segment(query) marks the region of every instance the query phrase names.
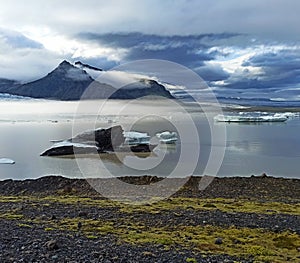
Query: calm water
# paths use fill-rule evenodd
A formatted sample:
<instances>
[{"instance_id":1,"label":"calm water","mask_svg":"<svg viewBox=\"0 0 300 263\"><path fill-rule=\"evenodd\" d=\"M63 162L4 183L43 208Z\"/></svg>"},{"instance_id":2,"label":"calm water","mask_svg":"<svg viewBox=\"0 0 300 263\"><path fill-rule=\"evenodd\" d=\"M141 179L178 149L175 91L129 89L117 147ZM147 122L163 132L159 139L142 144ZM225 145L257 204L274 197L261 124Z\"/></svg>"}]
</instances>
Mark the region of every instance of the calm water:
<instances>
[{"instance_id":1,"label":"calm water","mask_svg":"<svg viewBox=\"0 0 300 263\"><path fill-rule=\"evenodd\" d=\"M167 176L174 170L184 149L188 149L190 153L181 161L179 166L183 175L189 175L193 169L193 174L209 173L214 170L206 170L207 162L212 151L221 154L224 149L225 155L217 176L224 176L260 174L264 172L276 176L299 178L300 154L300 118L291 119L284 123L246 124L236 124L212 123L212 129L218 133L213 142L211 137L212 131L207 122L217 113L209 111L208 117L196 108L191 108L188 115L194 121L198 134L197 134L200 144L196 142L190 122L177 106L168 105L164 102L152 102L138 101L129 106L125 102L115 101L110 102L95 115L95 108L87 103L76 112L78 104L74 102L17 101L15 102L0 102L0 158L7 157L16 161L14 165L0 165L0 179L11 178L15 179L36 178L48 174L57 174L72 177L81 177L84 171L84 176L93 177L102 177L118 175L127 175L150 174ZM39 157L40 153L53 144L49 140L70 138L73 134L92 127L106 127L121 123L125 129L133 129L143 132L148 132L151 136L160 131L181 129L183 135L177 145L167 147L159 145L151 156L111 155L101 155L101 162L97 156L90 156L79 160L80 169L75 158L67 158ZM200 155L195 164L195 155L199 151ZM222 138L224 130L226 133L225 142ZM77 120L73 126L73 117Z\"/></svg>"}]
</instances>

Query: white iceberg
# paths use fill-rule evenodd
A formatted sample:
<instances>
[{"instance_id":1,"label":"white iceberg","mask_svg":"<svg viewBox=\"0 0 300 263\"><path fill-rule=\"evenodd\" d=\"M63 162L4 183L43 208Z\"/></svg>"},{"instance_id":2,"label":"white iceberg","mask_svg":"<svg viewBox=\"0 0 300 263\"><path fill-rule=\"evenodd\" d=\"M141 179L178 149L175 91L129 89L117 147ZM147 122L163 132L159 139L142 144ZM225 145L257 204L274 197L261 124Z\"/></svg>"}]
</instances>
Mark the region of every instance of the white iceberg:
<instances>
[{"instance_id":1,"label":"white iceberg","mask_svg":"<svg viewBox=\"0 0 300 263\"><path fill-rule=\"evenodd\" d=\"M123 134L125 138L125 140L124 144L127 145L147 144L150 144L150 135L149 137L148 133L144 133L133 131L127 131L129 132L124 132Z\"/></svg>"},{"instance_id":2,"label":"white iceberg","mask_svg":"<svg viewBox=\"0 0 300 263\"><path fill-rule=\"evenodd\" d=\"M294 118L298 116L297 113L293 112L284 112L282 113L275 113L274 116L277 117L281 117Z\"/></svg>"},{"instance_id":3,"label":"white iceberg","mask_svg":"<svg viewBox=\"0 0 300 263\"><path fill-rule=\"evenodd\" d=\"M15 164L15 161L11 159L7 158L0 158L0 164Z\"/></svg>"},{"instance_id":4,"label":"white iceberg","mask_svg":"<svg viewBox=\"0 0 300 263\"><path fill-rule=\"evenodd\" d=\"M247 113L241 112L237 114L220 114L214 117L214 120L218 122L283 122L287 120L289 118L285 115L271 114L252 112L254 113Z\"/></svg>"},{"instance_id":5,"label":"white iceberg","mask_svg":"<svg viewBox=\"0 0 300 263\"><path fill-rule=\"evenodd\" d=\"M177 134L176 132L164 131L165 132L157 133L156 136L162 144L163 143L170 144L174 144L176 143L178 139Z\"/></svg>"}]
</instances>

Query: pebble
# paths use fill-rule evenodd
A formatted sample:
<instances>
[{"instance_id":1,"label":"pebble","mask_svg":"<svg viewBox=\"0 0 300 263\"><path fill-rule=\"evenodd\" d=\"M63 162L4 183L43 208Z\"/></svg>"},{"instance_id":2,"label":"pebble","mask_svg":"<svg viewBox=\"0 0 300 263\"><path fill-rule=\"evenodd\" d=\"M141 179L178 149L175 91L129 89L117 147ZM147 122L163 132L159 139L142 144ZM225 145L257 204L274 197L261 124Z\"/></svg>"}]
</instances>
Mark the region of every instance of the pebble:
<instances>
[{"instance_id":1,"label":"pebble","mask_svg":"<svg viewBox=\"0 0 300 263\"><path fill-rule=\"evenodd\" d=\"M46 246L48 250L54 250L58 249L58 245L56 240L50 240L46 242L45 245Z\"/></svg>"},{"instance_id":2,"label":"pebble","mask_svg":"<svg viewBox=\"0 0 300 263\"><path fill-rule=\"evenodd\" d=\"M216 237L215 244L220 245L223 243L223 239L219 237L217 239Z\"/></svg>"}]
</instances>

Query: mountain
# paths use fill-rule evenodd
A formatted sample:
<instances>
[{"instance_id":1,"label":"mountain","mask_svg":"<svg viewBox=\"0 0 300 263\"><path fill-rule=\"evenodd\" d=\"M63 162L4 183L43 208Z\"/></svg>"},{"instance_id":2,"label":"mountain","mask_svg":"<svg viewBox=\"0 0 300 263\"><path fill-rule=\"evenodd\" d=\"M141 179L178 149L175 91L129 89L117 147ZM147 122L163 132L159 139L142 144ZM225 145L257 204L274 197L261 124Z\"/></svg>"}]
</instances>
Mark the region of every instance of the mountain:
<instances>
[{"instance_id":1,"label":"mountain","mask_svg":"<svg viewBox=\"0 0 300 263\"><path fill-rule=\"evenodd\" d=\"M17 87L21 85L20 83L14 80L7 79L3 78L0 78L0 93L4 93L8 90L13 87Z\"/></svg>"},{"instance_id":2,"label":"mountain","mask_svg":"<svg viewBox=\"0 0 300 263\"><path fill-rule=\"evenodd\" d=\"M160 96L165 97L170 99L174 98L171 94L165 87L154 80L146 79L140 79L140 80L134 83L125 86L116 91L111 97L113 99L133 99L148 96Z\"/></svg>"},{"instance_id":3,"label":"mountain","mask_svg":"<svg viewBox=\"0 0 300 263\"><path fill-rule=\"evenodd\" d=\"M96 82L82 67L86 67L86 64L76 62L80 68L76 67L68 62L63 60L54 70L44 77L35 81L26 84L9 87L9 83L0 92L5 92L10 94L35 98L53 99L62 100L96 99L134 99L146 96L160 96L168 98L173 98L169 91L162 85L153 80L141 79L135 83L125 86L118 90L108 84ZM93 87L87 90L88 86Z\"/></svg>"},{"instance_id":4,"label":"mountain","mask_svg":"<svg viewBox=\"0 0 300 263\"><path fill-rule=\"evenodd\" d=\"M79 99L84 91L94 80L83 70L71 65L68 61L64 61L59 64L60 65L56 68L46 76L42 78L32 82L22 85L18 87L13 87L5 92L16 95L25 96L36 98L56 99L63 100L75 100Z\"/></svg>"}]
</instances>

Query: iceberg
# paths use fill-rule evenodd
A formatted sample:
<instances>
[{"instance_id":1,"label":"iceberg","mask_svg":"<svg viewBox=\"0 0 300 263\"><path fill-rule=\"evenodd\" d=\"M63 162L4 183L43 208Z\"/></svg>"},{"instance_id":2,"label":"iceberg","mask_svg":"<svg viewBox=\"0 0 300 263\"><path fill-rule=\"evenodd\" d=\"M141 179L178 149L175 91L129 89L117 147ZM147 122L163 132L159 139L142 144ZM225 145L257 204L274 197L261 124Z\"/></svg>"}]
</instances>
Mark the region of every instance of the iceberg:
<instances>
[{"instance_id":1,"label":"iceberg","mask_svg":"<svg viewBox=\"0 0 300 263\"><path fill-rule=\"evenodd\" d=\"M74 153L81 154L91 154L96 153L98 152L98 148L96 145L92 145L80 143L75 143L68 141L63 141L61 142L55 143L53 146L47 149L42 153L41 152L40 156L50 156L69 155L73 155Z\"/></svg>"},{"instance_id":2,"label":"iceberg","mask_svg":"<svg viewBox=\"0 0 300 263\"><path fill-rule=\"evenodd\" d=\"M54 144L51 148L67 147L69 146L81 148L88 148L97 149L96 145L92 145L80 143L75 143L68 141L60 141L62 142L58 142Z\"/></svg>"},{"instance_id":3,"label":"iceberg","mask_svg":"<svg viewBox=\"0 0 300 263\"><path fill-rule=\"evenodd\" d=\"M59 140L50 140L54 143L52 147L46 150L39 155L44 156L60 156L64 155L85 154L110 153L117 152L151 152L158 144L150 144L150 136L146 133L142 133L134 131L124 132L122 126L114 126L106 129L99 128L94 130L89 130L79 134L72 138L63 141Z\"/></svg>"},{"instance_id":4,"label":"iceberg","mask_svg":"<svg viewBox=\"0 0 300 263\"><path fill-rule=\"evenodd\" d=\"M246 112L241 112L237 114L220 114L214 117L214 120L218 122L283 122L287 120L288 116L281 114L271 114L256 112L250 112L252 113Z\"/></svg>"},{"instance_id":5,"label":"iceberg","mask_svg":"<svg viewBox=\"0 0 300 263\"><path fill-rule=\"evenodd\" d=\"M11 159L7 158L0 158L0 164L15 164L15 161Z\"/></svg>"},{"instance_id":6,"label":"iceberg","mask_svg":"<svg viewBox=\"0 0 300 263\"><path fill-rule=\"evenodd\" d=\"M165 132L157 133L156 136L162 144L163 143L170 144L174 144L176 143L178 139L177 134L176 132L164 131Z\"/></svg>"},{"instance_id":7,"label":"iceberg","mask_svg":"<svg viewBox=\"0 0 300 263\"><path fill-rule=\"evenodd\" d=\"M147 144L150 144L150 135L149 137L148 133L144 133L133 131L127 131L129 132L124 132L123 134L125 138L125 140L124 144L127 145Z\"/></svg>"}]
</instances>

